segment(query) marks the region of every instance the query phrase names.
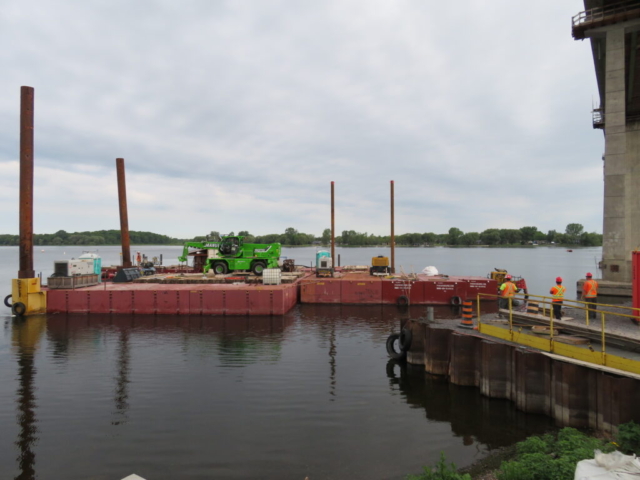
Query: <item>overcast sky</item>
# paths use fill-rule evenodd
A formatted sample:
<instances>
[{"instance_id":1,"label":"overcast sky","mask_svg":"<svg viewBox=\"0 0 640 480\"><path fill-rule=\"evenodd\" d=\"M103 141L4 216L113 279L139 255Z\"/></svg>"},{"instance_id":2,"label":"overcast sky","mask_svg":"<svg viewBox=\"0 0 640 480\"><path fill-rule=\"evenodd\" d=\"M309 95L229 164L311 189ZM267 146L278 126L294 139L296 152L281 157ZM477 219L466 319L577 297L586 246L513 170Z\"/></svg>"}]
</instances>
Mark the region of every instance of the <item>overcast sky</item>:
<instances>
[{"instance_id":1,"label":"overcast sky","mask_svg":"<svg viewBox=\"0 0 640 480\"><path fill-rule=\"evenodd\" d=\"M602 231L602 131L592 129L590 109L598 97L589 42L571 39L571 17L585 8L580 0L526 2L510 0L444 2L428 0L234 1L52 1L4 0L0 1L0 233L18 233L19 133L20 85L35 87L35 232L119 229L115 157L125 157L130 229L151 231L177 237L244 230L257 234L284 232L287 226L318 235L330 225L330 181L336 181L336 229L385 234L389 232L389 180L395 180L395 232L446 232L453 225L466 232L534 225L546 232L577 221L589 231Z\"/></svg>"}]
</instances>

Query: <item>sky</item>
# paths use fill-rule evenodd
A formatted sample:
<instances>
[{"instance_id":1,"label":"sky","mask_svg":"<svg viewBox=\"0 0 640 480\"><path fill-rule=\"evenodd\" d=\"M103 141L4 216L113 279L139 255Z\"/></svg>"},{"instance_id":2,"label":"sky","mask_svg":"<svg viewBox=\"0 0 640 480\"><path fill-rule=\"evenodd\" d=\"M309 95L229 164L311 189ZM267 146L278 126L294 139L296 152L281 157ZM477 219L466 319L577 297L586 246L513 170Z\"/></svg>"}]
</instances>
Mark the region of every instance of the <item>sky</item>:
<instances>
[{"instance_id":1,"label":"sky","mask_svg":"<svg viewBox=\"0 0 640 480\"><path fill-rule=\"evenodd\" d=\"M350 230L385 235L390 232L390 180L395 181L395 232L446 232L453 226L465 232L533 225L545 232L579 222L588 231L602 232L604 136L592 127L591 110L598 99L590 42L571 39L571 17L585 8L580 0L523 2L510 0L443 2L428 0L244 0L126 1L0 0L0 233L18 234L20 86L35 87L35 146L34 229L36 233L68 232L119 228L115 158L125 158L129 228L183 238L218 232L283 233L287 227L318 235L330 225L330 181L335 181L336 231Z\"/></svg>"}]
</instances>

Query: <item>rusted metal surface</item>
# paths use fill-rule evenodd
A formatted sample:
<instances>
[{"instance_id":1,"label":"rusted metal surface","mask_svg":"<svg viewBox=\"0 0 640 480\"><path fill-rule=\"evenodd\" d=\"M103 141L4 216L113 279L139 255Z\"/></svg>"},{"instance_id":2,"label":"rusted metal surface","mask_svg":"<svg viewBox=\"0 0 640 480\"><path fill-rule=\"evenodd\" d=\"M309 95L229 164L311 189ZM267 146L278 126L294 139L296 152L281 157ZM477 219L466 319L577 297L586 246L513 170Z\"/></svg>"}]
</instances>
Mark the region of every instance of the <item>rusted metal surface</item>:
<instances>
[{"instance_id":1,"label":"rusted metal surface","mask_svg":"<svg viewBox=\"0 0 640 480\"><path fill-rule=\"evenodd\" d=\"M126 195L125 171L123 158L117 158L116 161L117 172L118 194L121 231L122 254L123 260L123 267L127 268L132 266L131 261L130 244L130 240L128 222L128 215Z\"/></svg>"},{"instance_id":2,"label":"rusted metal surface","mask_svg":"<svg viewBox=\"0 0 640 480\"><path fill-rule=\"evenodd\" d=\"M336 265L335 250L335 216L334 193L334 181L331 181L331 256L334 266Z\"/></svg>"},{"instance_id":3,"label":"rusted metal surface","mask_svg":"<svg viewBox=\"0 0 640 480\"><path fill-rule=\"evenodd\" d=\"M390 207L391 229L390 243L391 249L391 272L395 274L395 245L394 222L394 182L395 181L391 180L390 185Z\"/></svg>"},{"instance_id":4,"label":"rusted metal surface","mask_svg":"<svg viewBox=\"0 0 640 480\"><path fill-rule=\"evenodd\" d=\"M19 266L18 279L34 278L33 261L33 193L34 171L34 91L33 87L21 86L20 138L20 183L19 228L20 232L19 249Z\"/></svg>"},{"instance_id":5,"label":"rusted metal surface","mask_svg":"<svg viewBox=\"0 0 640 480\"><path fill-rule=\"evenodd\" d=\"M73 290L52 290L48 291L47 313L90 313L176 315L210 315L233 316L258 315L283 315L293 308L297 302L297 284L277 285L272 286L254 285L205 284L201 285L179 284L169 284L165 285L130 283L125 284L104 283L94 287L77 288Z\"/></svg>"}]
</instances>

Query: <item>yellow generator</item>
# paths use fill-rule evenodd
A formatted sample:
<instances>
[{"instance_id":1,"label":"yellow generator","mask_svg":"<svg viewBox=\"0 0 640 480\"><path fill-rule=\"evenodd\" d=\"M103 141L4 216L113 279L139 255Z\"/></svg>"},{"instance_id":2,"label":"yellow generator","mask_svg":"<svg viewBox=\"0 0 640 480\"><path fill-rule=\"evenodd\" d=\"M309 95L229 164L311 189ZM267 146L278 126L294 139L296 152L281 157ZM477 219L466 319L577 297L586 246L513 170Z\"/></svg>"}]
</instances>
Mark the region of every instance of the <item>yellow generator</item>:
<instances>
[{"instance_id":1,"label":"yellow generator","mask_svg":"<svg viewBox=\"0 0 640 480\"><path fill-rule=\"evenodd\" d=\"M370 275L387 275L391 273L389 262L389 258L384 256L372 257L370 271Z\"/></svg>"}]
</instances>

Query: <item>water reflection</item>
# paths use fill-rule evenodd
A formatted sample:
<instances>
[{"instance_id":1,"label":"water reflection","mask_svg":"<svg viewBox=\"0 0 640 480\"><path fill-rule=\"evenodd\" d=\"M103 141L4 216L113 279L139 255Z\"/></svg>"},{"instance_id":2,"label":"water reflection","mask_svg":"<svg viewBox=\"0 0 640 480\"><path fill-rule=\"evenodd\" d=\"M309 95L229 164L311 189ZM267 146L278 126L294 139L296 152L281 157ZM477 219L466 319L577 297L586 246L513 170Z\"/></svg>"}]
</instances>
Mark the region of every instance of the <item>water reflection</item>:
<instances>
[{"instance_id":1,"label":"water reflection","mask_svg":"<svg viewBox=\"0 0 640 480\"><path fill-rule=\"evenodd\" d=\"M17 407L18 413L17 420L19 427L19 434L15 443L19 451L17 459L19 473L14 478L18 480L34 479L36 477L35 470L35 455L34 448L38 438L37 420L35 413L36 406L35 386L34 388L36 369L34 363L35 353L46 326L46 322L43 316L37 316L27 319L14 319L12 326L12 345L16 351L17 355L19 385L16 394Z\"/></svg>"},{"instance_id":2,"label":"water reflection","mask_svg":"<svg viewBox=\"0 0 640 480\"><path fill-rule=\"evenodd\" d=\"M120 425L126 423L127 419L128 401L128 389L130 369L129 330L122 329L119 334L117 360L117 364L116 368L118 374L115 379L116 383L115 395L114 399L115 403L115 420L112 420L112 425Z\"/></svg>"},{"instance_id":3,"label":"water reflection","mask_svg":"<svg viewBox=\"0 0 640 480\"><path fill-rule=\"evenodd\" d=\"M431 375L426 373L423 366L406 364L390 360L386 366L387 375L392 390L398 389L408 404L414 408L424 408L427 420L450 423L453 434L461 439L461 443L466 446L476 442L486 445L489 450L514 444L529 435L544 433L554 428L552 419L543 415L524 414L516 409L508 400L494 399L481 395L478 388L458 386L450 383L445 377Z\"/></svg>"}]
</instances>

